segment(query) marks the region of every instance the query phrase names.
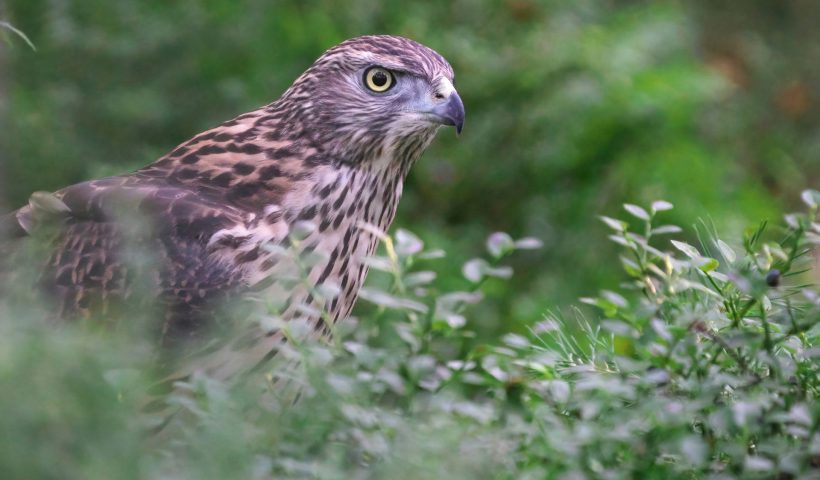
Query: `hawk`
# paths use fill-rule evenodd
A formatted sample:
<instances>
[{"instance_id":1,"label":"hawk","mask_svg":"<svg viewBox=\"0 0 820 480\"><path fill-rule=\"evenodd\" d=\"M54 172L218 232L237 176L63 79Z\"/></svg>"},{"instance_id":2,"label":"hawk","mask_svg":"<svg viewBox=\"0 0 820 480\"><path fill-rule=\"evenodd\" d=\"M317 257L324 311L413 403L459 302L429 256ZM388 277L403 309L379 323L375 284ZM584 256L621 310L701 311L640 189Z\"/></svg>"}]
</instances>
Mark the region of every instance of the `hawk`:
<instances>
[{"instance_id":1,"label":"hawk","mask_svg":"<svg viewBox=\"0 0 820 480\"><path fill-rule=\"evenodd\" d=\"M378 239L361 226L366 223L386 231L395 215L405 177L443 124L462 130L465 114L463 103L455 89L453 69L443 57L421 43L395 36L365 36L350 39L326 51L274 102L193 137L153 163L132 173L83 182L52 193L34 193L27 205L2 218L6 249L12 249L41 230L50 232L47 257L42 266L40 283L55 302L56 317L68 318L102 314L136 296L138 282L161 307L161 325L156 329L162 346L171 346L181 339L195 338L207 330L220 305L233 298L276 299L281 319L306 318L318 331L349 314L368 269L363 259L375 252ZM256 324L216 349L198 368L218 377L228 377L264 361L282 340L280 335ZM314 257L310 263L289 262L285 250L294 249ZM318 295L328 285L335 294ZM293 263L304 268L299 279Z\"/></svg>"}]
</instances>

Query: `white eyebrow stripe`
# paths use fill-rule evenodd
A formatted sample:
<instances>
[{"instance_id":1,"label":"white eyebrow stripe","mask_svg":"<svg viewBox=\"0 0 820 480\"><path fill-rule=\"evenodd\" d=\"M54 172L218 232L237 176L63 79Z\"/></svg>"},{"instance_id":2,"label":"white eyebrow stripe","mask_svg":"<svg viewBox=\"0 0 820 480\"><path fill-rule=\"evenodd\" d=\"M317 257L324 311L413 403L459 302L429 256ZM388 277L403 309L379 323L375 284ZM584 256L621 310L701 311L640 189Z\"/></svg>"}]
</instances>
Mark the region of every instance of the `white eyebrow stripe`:
<instances>
[{"instance_id":1,"label":"white eyebrow stripe","mask_svg":"<svg viewBox=\"0 0 820 480\"><path fill-rule=\"evenodd\" d=\"M450 80L445 77L440 77L437 87L437 93L441 94L445 98L449 97L451 93L455 91L454 87Z\"/></svg>"}]
</instances>

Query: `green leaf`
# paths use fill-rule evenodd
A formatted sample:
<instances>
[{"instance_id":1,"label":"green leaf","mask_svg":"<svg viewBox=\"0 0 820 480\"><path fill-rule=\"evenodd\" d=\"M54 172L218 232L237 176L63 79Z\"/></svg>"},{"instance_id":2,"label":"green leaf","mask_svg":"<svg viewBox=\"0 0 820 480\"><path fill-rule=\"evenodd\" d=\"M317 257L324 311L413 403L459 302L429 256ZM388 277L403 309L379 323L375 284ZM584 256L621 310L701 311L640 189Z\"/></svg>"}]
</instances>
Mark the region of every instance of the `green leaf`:
<instances>
[{"instance_id":1,"label":"green leaf","mask_svg":"<svg viewBox=\"0 0 820 480\"><path fill-rule=\"evenodd\" d=\"M624 204L623 206L625 210L635 217L645 221L649 221L650 217L646 210L639 206L632 204Z\"/></svg>"},{"instance_id":2,"label":"green leaf","mask_svg":"<svg viewBox=\"0 0 820 480\"><path fill-rule=\"evenodd\" d=\"M502 257L515 249L515 243L509 235L503 232L495 232L488 237L486 243L487 250L493 258L497 259Z\"/></svg>"},{"instance_id":3,"label":"green leaf","mask_svg":"<svg viewBox=\"0 0 820 480\"><path fill-rule=\"evenodd\" d=\"M426 251L419 253L416 258L421 259L427 260L444 258L446 256L446 252L441 249L435 249Z\"/></svg>"},{"instance_id":4,"label":"green leaf","mask_svg":"<svg viewBox=\"0 0 820 480\"><path fill-rule=\"evenodd\" d=\"M341 293L341 289L339 285L334 282L327 281L321 284L320 284L315 287L317 294L322 298L327 300L331 300L337 297Z\"/></svg>"},{"instance_id":5,"label":"green leaf","mask_svg":"<svg viewBox=\"0 0 820 480\"><path fill-rule=\"evenodd\" d=\"M294 239L300 241L305 239L316 231L318 227L314 222L306 221L302 220L294 223L291 227L289 235Z\"/></svg>"},{"instance_id":6,"label":"green leaf","mask_svg":"<svg viewBox=\"0 0 820 480\"><path fill-rule=\"evenodd\" d=\"M683 232L681 228L675 225L662 225L651 230L652 234L656 235L667 234L671 234Z\"/></svg>"},{"instance_id":7,"label":"green leaf","mask_svg":"<svg viewBox=\"0 0 820 480\"><path fill-rule=\"evenodd\" d=\"M697 259L697 264L699 269L704 272L711 272L719 267L719 261L713 258L705 257L701 257Z\"/></svg>"},{"instance_id":8,"label":"green leaf","mask_svg":"<svg viewBox=\"0 0 820 480\"><path fill-rule=\"evenodd\" d=\"M628 308L628 303L626 299L618 293L608 290L604 290L601 292L601 296L614 305L620 308Z\"/></svg>"},{"instance_id":9,"label":"green leaf","mask_svg":"<svg viewBox=\"0 0 820 480\"><path fill-rule=\"evenodd\" d=\"M422 251L424 244L416 235L409 231L404 229L399 229L395 235L395 248L398 255L405 257L416 254Z\"/></svg>"},{"instance_id":10,"label":"green leaf","mask_svg":"<svg viewBox=\"0 0 820 480\"><path fill-rule=\"evenodd\" d=\"M421 271L419 272L415 272L408 274L403 278L403 282L406 287L411 287L427 285L436 279L437 274L432 271Z\"/></svg>"},{"instance_id":11,"label":"green leaf","mask_svg":"<svg viewBox=\"0 0 820 480\"><path fill-rule=\"evenodd\" d=\"M634 277L638 277L642 275L642 273L639 265L631 259L624 256L619 256L620 260L625 271L625 272Z\"/></svg>"},{"instance_id":12,"label":"green leaf","mask_svg":"<svg viewBox=\"0 0 820 480\"><path fill-rule=\"evenodd\" d=\"M560 380L550 380L547 385L547 390L550 396L556 403L563 404L569 400L571 392L570 385L566 381Z\"/></svg>"},{"instance_id":13,"label":"green leaf","mask_svg":"<svg viewBox=\"0 0 820 480\"><path fill-rule=\"evenodd\" d=\"M476 258L468 261L462 266L462 273L466 279L473 283L477 283L481 281L484 276L485 269L488 265L485 259Z\"/></svg>"},{"instance_id":14,"label":"green leaf","mask_svg":"<svg viewBox=\"0 0 820 480\"><path fill-rule=\"evenodd\" d=\"M506 266L500 266L498 267L494 267L486 268L484 272L487 276L504 279L508 279L513 275L513 271L512 267Z\"/></svg>"},{"instance_id":15,"label":"green leaf","mask_svg":"<svg viewBox=\"0 0 820 480\"><path fill-rule=\"evenodd\" d=\"M714 270L708 272L704 272L710 277L722 283L725 283L729 281L729 277L726 275L718 271Z\"/></svg>"},{"instance_id":16,"label":"green leaf","mask_svg":"<svg viewBox=\"0 0 820 480\"><path fill-rule=\"evenodd\" d=\"M793 229L800 229L800 216L796 214L784 214L784 220L789 227Z\"/></svg>"},{"instance_id":17,"label":"green leaf","mask_svg":"<svg viewBox=\"0 0 820 480\"><path fill-rule=\"evenodd\" d=\"M654 213L673 209L673 205L669 202L663 200L659 200L652 203L651 207L651 211Z\"/></svg>"},{"instance_id":18,"label":"green leaf","mask_svg":"<svg viewBox=\"0 0 820 480\"><path fill-rule=\"evenodd\" d=\"M527 348L531 347L531 344L527 338L521 335L510 333L502 337L503 342L511 347L520 349Z\"/></svg>"},{"instance_id":19,"label":"green leaf","mask_svg":"<svg viewBox=\"0 0 820 480\"><path fill-rule=\"evenodd\" d=\"M448 326L453 329L461 328L466 325L467 319L463 316L455 313L448 312L442 315L443 319Z\"/></svg>"},{"instance_id":20,"label":"green leaf","mask_svg":"<svg viewBox=\"0 0 820 480\"><path fill-rule=\"evenodd\" d=\"M360 291L360 297L379 306L392 309L405 310L409 310L421 313L427 313L428 307L423 303L413 300L392 295L386 292L372 288L362 288Z\"/></svg>"},{"instance_id":21,"label":"green leaf","mask_svg":"<svg viewBox=\"0 0 820 480\"><path fill-rule=\"evenodd\" d=\"M628 240L622 236L613 234L614 235L609 235L608 238L612 241L618 244L631 249L636 249L635 245L630 244Z\"/></svg>"},{"instance_id":22,"label":"green leaf","mask_svg":"<svg viewBox=\"0 0 820 480\"><path fill-rule=\"evenodd\" d=\"M513 273L512 268L507 266L492 267L486 260L478 258L470 260L463 265L462 272L465 278L471 282L478 283L486 276L506 279L511 277Z\"/></svg>"},{"instance_id":23,"label":"green leaf","mask_svg":"<svg viewBox=\"0 0 820 480\"><path fill-rule=\"evenodd\" d=\"M612 229L621 232L625 231L628 225L624 222L610 217L604 216L599 216L600 219L608 226Z\"/></svg>"},{"instance_id":24,"label":"green leaf","mask_svg":"<svg viewBox=\"0 0 820 480\"><path fill-rule=\"evenodd\" d=\"M768 296L764 295L761 298L761 304L764 310L767 311L771 311L772 309L772 303Z\"/></svg>"},{"instance_id":25,"label":"green leaf","mask_svg":"<svg viewBox=\"0 0 820 480\"><path fill-rule=\"evenodd\" d=\"M812 209L817 209L820 202L820 192L810 189L808 189L801 192L801 199L806 205Z\"/></svg>"},{"instance_id":26,"label":"green leaf","mask_svg":"<svg viewBox=\"0 0 820 480\"><path fill-rule=\"evenodd\" d=\"M680 448L689 464L699 466L703 464L708 457L709 449L700 436L688 435L681 441Z\"/></svg>"},{"instance_id":27,"label":"green leaf","mask_svg":"<svg viewBox=\"0 0 820 480\"><path fill-rule=\"evenodd\" d=\"M361 262L373 269L386 272L393 272L395 268L394 264L389 258L380 256L363 257Z\"/></svg>"},{"instance_id":28,"label":"green leaf","mask_svg":"<svg viewBox=\"0 0 820 480\"><path fill-rule=\"evenodd\" d=\"M519 250L530 250L539 249L543 247L543 243L540 239L533 237L525 237L515 241L514 247Z\"/></svg>"},{"instance_id":29,"label":"green leaf","mask_svg":"<svg viewBox=\"0 0 820 480\"><path fill-rule=\"evenodd\" d=\"M681 241L671 240L672 245L687 256L691 258L697 258L701 256L697 249L689 244Z\"/></svg>"},{"instance_id":30,"label":"green leaf","mask_svg":"<svg viewBox=\"0 0 820 480\"><path fill-rule=\"evenodd\" d=\"M746 472L747 472L751 475L759 474L765 472L770 473L774 472L775 465L773 461L765 457L751 455L746 457L744 468Z\"/></svg>"},{"instance_id":31,"label":"green leaf","mask_svg":"<svg viewBox=\"0 0 820 480\"><path fill-rule=\"evenodd\" d=\"M613 339L613 349L616 354L620 356L626 357L630 357L634 355L636 350L635 347L635 341L631 338L619 335L615 335Z\"/></svg>"},{"instance_id":32,"label":"green leaf","mask_svg":"<svg viewBox=\"0 0 820 480\"><path fill-rule=\"evenodd\" d=\"M621 337L630 338L639 338L639 332L633 327L624 321L612 319L606 319L601 321L601 325L603 329Z\"/></svg>"},{"instance_id":33,"label":"green leaf","mask_svg":"<svg viewBox=\"0 0 820 480\"><path fill-rule=\"evenodd\" d=\"M718 249L725 260L729 263L734 263L736 259L736 254L732 248L727 244L718 238L715 243Z\"/></svg>"}]
</instances>

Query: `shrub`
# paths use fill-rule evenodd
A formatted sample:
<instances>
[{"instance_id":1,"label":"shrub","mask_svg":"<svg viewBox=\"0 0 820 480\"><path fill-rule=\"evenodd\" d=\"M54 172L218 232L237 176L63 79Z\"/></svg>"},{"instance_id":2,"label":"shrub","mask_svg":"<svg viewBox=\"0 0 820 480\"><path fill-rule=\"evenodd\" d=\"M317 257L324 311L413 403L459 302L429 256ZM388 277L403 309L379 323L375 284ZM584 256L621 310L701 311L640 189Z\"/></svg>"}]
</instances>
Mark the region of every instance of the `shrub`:
<instances>
[{"instance_id":1,"label":"shrub","mask_svg":"<svg viewBox=\"0 0 820 480\"><path fill-rule=\"evenodd\" d=\"M418 237L401 229L392 238L382 234L383 254L368 260L374 275L361 298L376 305L374 314L338 325L330 342L315 340L307 326L294 321L281 326L289 340L269 366L232 387L198 375L180 387L170 400L186 411L188 420L160 436L144 435L146 425L134 412L147 377L140 342L133 346L85 328L24 327L5 308L0 367L5 415L0 424L9 441L0 448L3 469L18 477L323 478L773 478L805 478L817 474L820 461L817 394L820 297L812 287L811 252L820 239L820 223L815 222L820 193L805 192L808 214L788 215L784 226L773 228L764 223L746 234L741 248L730 246L705 222L696 229L700 247L676 240L659 240L682 229L657 222L672 205L656 201L648 209L626 204L632 223L603 217L621 251L626 282L581 301L596 308L595 320L586 320L582 310L551 314L525 334L509 333L497 344L479 344L471 333L471 316L493 284L512 275L503 258L519 249L539 247L538 241L493 234L487 241L487 258L470 260L463 266L464 290L445 291L428 268L443 252L427 249Z\"/></svg>"}]
</instances>

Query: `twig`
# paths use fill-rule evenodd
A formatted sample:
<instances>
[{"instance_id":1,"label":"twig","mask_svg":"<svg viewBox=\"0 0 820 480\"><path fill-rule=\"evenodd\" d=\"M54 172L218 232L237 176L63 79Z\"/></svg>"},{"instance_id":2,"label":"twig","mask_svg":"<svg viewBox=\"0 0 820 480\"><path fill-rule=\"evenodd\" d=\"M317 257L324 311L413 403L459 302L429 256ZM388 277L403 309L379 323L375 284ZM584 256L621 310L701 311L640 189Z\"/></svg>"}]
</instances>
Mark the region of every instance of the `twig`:
<instances>
[{"instance_id":1,"label":"twig","mask_svg":"<svg viewBox=\"0 0 820 480\"><path fill-rule=\"evenodd\" d=\"M26 34L15 27L8 22L4 21L0 21L0 28L4 28L10 31L20 37L32 50L36 52L37 50L35 46L32 41L28 38Z\"/></svg>"}]
</instances>

